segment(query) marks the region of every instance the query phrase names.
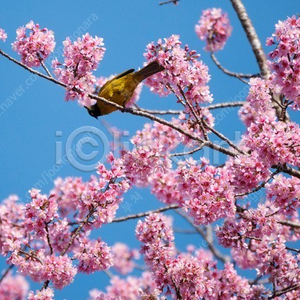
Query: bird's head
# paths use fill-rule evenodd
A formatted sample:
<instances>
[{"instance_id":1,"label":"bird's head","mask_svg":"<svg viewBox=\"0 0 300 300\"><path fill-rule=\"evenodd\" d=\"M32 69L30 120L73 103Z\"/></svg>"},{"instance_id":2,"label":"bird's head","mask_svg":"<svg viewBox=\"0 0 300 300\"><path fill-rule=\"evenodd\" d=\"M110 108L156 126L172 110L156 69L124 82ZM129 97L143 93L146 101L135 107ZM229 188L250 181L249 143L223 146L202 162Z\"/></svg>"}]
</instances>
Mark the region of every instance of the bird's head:
<instances>
[{"instance_id":1,"label":"bird's head","mask_svg":"<svg viewBox=\"0 0 300 300\"><path fill-rule=\"evenodd\" d=\"M94 118L98 119L98 118L101 114L99 107L98 108L97 104L96 104L92 106L84 106L87 110L90 116L94 117Z\"/></svg>"}]
</instances>

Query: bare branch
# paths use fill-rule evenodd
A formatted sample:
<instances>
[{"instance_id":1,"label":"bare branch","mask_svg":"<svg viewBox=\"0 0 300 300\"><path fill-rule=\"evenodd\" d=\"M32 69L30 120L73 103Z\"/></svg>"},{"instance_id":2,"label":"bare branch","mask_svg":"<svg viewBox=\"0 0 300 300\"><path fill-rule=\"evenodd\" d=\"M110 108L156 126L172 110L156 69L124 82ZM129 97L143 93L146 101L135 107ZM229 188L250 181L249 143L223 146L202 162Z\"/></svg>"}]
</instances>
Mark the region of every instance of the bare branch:
<instances>
[{"instance_id":1,"label":"bare branch","mask_svg":"<svg viewBox=\"0 0 300 300\"><path fill-rule=\"evenodd\" d=\"M130 215L123 217L117 218L112 221L112 223L121 222L126 221L132 219L136 219L144 217L154 213L159 213L165 211L179 208L179 206L177 205L171 205L169 206L163 207L156 210L147 211L147 212Z\"/></svg>"},{"instance_id":2,"label":"bare branch","mask_svg":"<svg viewBox=\"0 0 300 300\"><path fill-rule=\"evenodd\" d=\"M0 285L1 283L6 276L7 276L9 272L14 266L13 264L11 265L7 268L3 274L0 279Z\"/></svg>"},{"instance_id":3,"label":"bare branch","mask_svg":"<svg viewBox=\"0 0 300 300\"><path fill-rule=\"evenodd\" d=\"M160 1L159 5L163 5L173 3L176 5L180 0L167 0L169 1L161 2Z\"/></svg>"},{"instance_id":4,"label":"bare branch","mask_svg":"<svg viewBox=\"0 0 300 300\"><path fill-rule=\"evenodd\" d=\"M289 221L277 221L277 223L287 226L295 228L300 229L300 223L297 223Z\"/></svg>"},{"instance_id":5,"label":"bare branch","mask_svg":"<svg viewBox=\"0 0 300 300\"><path fill-rule=\"evenodd\" d=\"M261 75L264 79L268 79L270 75L270 72L267 64L267 60L260 41L258 37L254 27L251 21L241 0L230 0L235 10L244 30L251 46L257 62L259 66Z\"/></svg>"},{"instance_id":6,"label":"bare branch","mask_svg":"<svg viewBox=\"0 0 300 300\"><path fill-rule=\"evenodd\" d=\"M276 166L272 166L272 168L275 168L279 170L280 171L295 177L300 179L300 171L294 169L290 167L281 165L274 165Z\"/></svg>"},{"instance_id":7,"label":"bare branch","mask_svg":"<svg viewBox=\"0 0 300 300\"><path fill-rule=\"evenodd\" d=\"M221 139L223 140L234 149L240 153L244 155L248 155L247 153L242 150L238 147L226 137L221 133L216 130L210 126L203 120L204 126L206 127L217 136Z\"/></svg>"},{"instance_id":8,"label":"bare branch","mask_svg":"<svg viewBox=\"0 0 300 300\"><path fill-rule=\"evenodd\" d=\"M205 141L202 145L189 151L185 152L177 153L173 153L168 156L170 157L179 156L183 156L192 154L198 151L199 151L205 146L206 142Z\"/></svg>"},{"instance_id":9,"label":"bare branch","mask_svg":"<svg viewBox=\"0 0 300 300\"><path fill-rule=\"evenodd\" d=\"M234 107L242 106L247 102L241 101L237 102L228 102L213 104L206 107L204 107L210 110L221 108Z\"/></svg>"},{"instance_id":10,"label":"bare branch","mask_svg":"<svg viewBox=\"0 0 300 300\"><path fill-rule=\"evenodd\" d=\"M194 136L180 127L175 125L172 123L160 118L143 111L139 111L138 109L128 108L124 108L124 107L113 102L109 101L104 98L97 96L93 94L87 94L92 99L98 100L115 107L124 112L130 113L138 116L145 117L153 121L157 121L157 122L168 126L183 134L191 139L199 142L202 144L204 141L196 136ZM0 54L32 73L66 88L67 85L51 77L45 75L37 71L36 71L11 57L0 49ZM221 146L215 144L209 141L208 140L207 146L212 149L220 152L224 154L232 156L238 155L234 152Z\"/></svg>"},{"instance_id":11,"label":"bare branch","mask_svg":"<svg viewBox=\"0 0 300 300\"><path fill-rule=\"evenodd\" d=\"M248 78L257 77L261 74L247 74L232 72L223 67L219 61L217 59L213 52L211 52L210 55L212 59L218 68L226 74L232 77L238 78L238 79L247 84L249 83L245 80L242 78Z\"/></svg>"},{"instance_id":12,"label":"bare branch","mask_svg":"<svg viewBox=\"0 0 300 300\"><path fill-rule=\"evenodd\" d=\"M299 289L300 288L300 284L297 284L290 286L281 290L275 291L272 296L267 299L273 299L281 296L282 295L283 295L291 291L294 291Z\"/></svg>"}]
</instances>

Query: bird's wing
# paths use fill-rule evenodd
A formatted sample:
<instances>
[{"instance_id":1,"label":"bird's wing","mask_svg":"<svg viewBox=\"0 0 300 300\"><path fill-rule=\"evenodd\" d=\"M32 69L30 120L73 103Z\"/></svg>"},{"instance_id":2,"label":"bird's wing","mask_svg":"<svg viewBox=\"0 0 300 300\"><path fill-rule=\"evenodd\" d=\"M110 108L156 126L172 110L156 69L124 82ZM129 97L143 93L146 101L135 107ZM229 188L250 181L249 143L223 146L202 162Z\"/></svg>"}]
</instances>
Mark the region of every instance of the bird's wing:
<instances>
[{"instance_id":1,"label":"bird's wing","mask_svg":"<svg viewBox=\"0 0 300 300\"><path fill-rule=\"evenodd\" d=\"M99 92L100 94L101 90L103 90L105 87L106 86L111 82L116 79L118 79L126 75L134 72L136 70L134 69L130 69L128 70L123 72L117 75L111 79L109 80L100 88Z\"/></svg>"}]
</instances>

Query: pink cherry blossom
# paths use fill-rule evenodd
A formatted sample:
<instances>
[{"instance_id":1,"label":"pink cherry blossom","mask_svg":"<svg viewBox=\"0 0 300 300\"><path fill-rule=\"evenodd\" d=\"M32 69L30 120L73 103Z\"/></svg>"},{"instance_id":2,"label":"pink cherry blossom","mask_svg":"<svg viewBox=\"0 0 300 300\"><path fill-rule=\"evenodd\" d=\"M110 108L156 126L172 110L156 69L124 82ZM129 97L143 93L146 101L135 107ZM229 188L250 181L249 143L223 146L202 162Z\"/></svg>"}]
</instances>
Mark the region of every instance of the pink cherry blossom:
<instances>
[{"instance_id":1,"label":"pink cherry blossom","mask_svg":"<svg viewBox=\"0 0 300 300\"><path fill-rule=\"evenodd\" d=\"M268 163L266 166L264 162L255 150L249 155L240 155L234 158L230 158L226 163L225 167L232 176L233 174L233 178L231 181L232 187L233 185L235 189L235 193L244 193L248 192L252 189L257 187L261 183L268 179L271 173L269 169L271 167Z\"/></svg>"},{"instance_id":2,"label":"pink cherry blossom","mask_svg":"<svg viewBox=\"0 0 300 300\"><path fill-rule=\"evenodd\" d=\"M4 40L2 41L5 42L7 38L7 34L6 34L4 29L0 28L0 40Z\"/></svg>"},{"instance_id":3,"label":"pink cherry blossom","mask_svg":"<svg viewBox=\"0 0 300 300\"><path fill-rule=\"evenodd\" d=\"M227 40L231 34L232 30L227 14L228 13L222 12L221 8L212 8L203 11L198 23L195 27L196 33L200 40L205 40L207 44L205 48L206 51L214 52L223 49Z\"/></svg>"},{"instance_id":4,"label":"pink cherry blossom","mask_svg":"<svg viewBox=\"0 0 300 300\"><path fill-rule=\"evenodd\" d=\"M300 31L300 21L299 17L293 16L283 21L278 22L275 27L275 33L267 41L267 45L271 45L276 44L276 48L269 53L270 59L269 66L273 72L271 78L272 83L279 86L282 92L288 100L293 101L294 103L293 108L300 109L300 56L299 58L300 50L300 41L299 37Z\"/></svg>"},{"instance_id":5,"label":"pink cherry blossom","mask_svg":"<svg viewBox=\"0 0 300 300\"><path fill-rule=\"evenodd\" d=\"M88 97L88 93L93 93L93 86L96 82L96 78L91 72L96 70L99 63L102 59L106 50L103 46L103 39L96 36L93 38L88 33L79 38L73 42L68 38L63 42L64 46L64 63L62 64L56 59L52 61L52 65L54 72L58 79L67 85L66 100L73 100L77 98L80 105L84 105L88 106L91 105L93 100Z\"/></svg>"},{"instance_id":6,"label":"pink cherry blossom","mask_svg":"<svg viewBox=\"0 0 300 300\"><path fill-rule=\"evenodd\" d=\"M3 300L10 300L25 299L29 289L29 285L27 281L25 280L23 276L18 275L14 276L13 276L9 274L3 278L3 280L0 285L0 299Z\"/></svg>"},{"instance_id":7,"label":"pink cherry blossom","mask_svg":"<svg viewBox=\"0 0 300 300\"><path fill-rule=\"evenodd\" d=\"M46 28L40 29L39 24L35 24L32 20L24 27L20 27L17 31L17 36L16 40L12 45L13 50L17 52L21 55L22 62L29 67L36 67L40 66L43 61L54 51L55 45L54 35L52 31ZM29 30L29 35L28 37L25 30Z\"/></svg>"},{"instance_id":8,"label":"pink cherry blossom","mask_svg":"<svg viewBox=\"0 0 300 300\"><path fill-rule=\"evenodd\" d=\"M159 297L159 292L151 275L151 273L146 271L142 273L141 277L137 277L129 276L125 279L122 279L117 276L115 276L111 279L110 284L106 289L108 293L105 293L96 289L90 291L90 300L107 299L105 300L124 299L155 299Z\"/></svg>"},{"instance_id":9,"label":"pink cherry blossom","mask_svg":"<svg viewBox=\"0 0 300 300\"><path fill-rule=\"evenodd\" d=\"M166 69L162 72L160 72L152 76L145 81L146 85L150 86L151 91L155 92L162 96L165 96L174 93L180 103L184 105L184 112L189 116L188 119L202 118L203 117L200 104L206 103L210 103L213 99L207 84L210 79L208 72L208 67L201 61L197 59L199 56L195 50L190 50L188 46L182 47L178 35L172 35L171 37L164 39L164 43L160 38L156 44L153 42L147 45L147 51L144 55L147 61L157 61Z\"/></svg>"},{"instance_id":10,"label":"pink cherry blossom","mask_svg":"<svg viewBox=\"0 0 300 300\"><path fill-rule=\"evenodd\" d=\"M247 97L247 101L239 111L239 115L241 119L247 127L252 123L256 121L259 116L265 116L271 119L275 119L275 110L273 107L271 96L272 90L274 87L271 82L260 78L251 78L249 83L250 85L250 89Z\"/></svg>"},{"instance_id":11,"label":"pink cherry blossom","mask_svg":"<svg viewBox=\"0 0 300 300\"><path fill-rule=\"evenodd\" d=\"M287 163L296 166L300 166L300 129L298 124L293 122L288 122L276 121L276 119L261 115L257 120L248 127L247 134L243 139L243 143L251 150L256 150L262 161L267 165L285 164Z\"/></svg>"},{"instance_id":12,"label":"pink cherry blossom","mask_svg":"<svg viewBox=\"0 0 300 300\"><path fill-rule=\"evenodd\" d=\"M120 243L118 242L113 245L112 250L114 261L113 266L118 272L122 274L126 274L132 272L136 263L133 261L139 258L139 254L138 250L134 249L130 250L128 246L126 244Z\"/></svg>"},{"instance_id":13,"label":"pink cherry blossom","mask_svg":"<svg viewBox=\"0 0 300 300\"><path fill-rule=\"evenodd\" d=\"M93 241L86 239L88 238L84 238L79 240L79 245L76 250L74 257L78 260L78 271L84 273L90 274L96 271L106 270L113 265L113 256L110 249L104 241L103 243L100 239Z\"/></svg>"},{"instance_id":14,"label":"pink cherry blossom","mask_svg":"<svg viewBox=\"0 0 300 300\"><path fill-rule=\"evenodd\" d=\"M36 293L35 293L32 291L29 292L28 296L28 300L50 300L54 299L54 293L53 289L48 287L48 288L41 290L42 291L36 290Z\"/></svg>"}]
</instances>

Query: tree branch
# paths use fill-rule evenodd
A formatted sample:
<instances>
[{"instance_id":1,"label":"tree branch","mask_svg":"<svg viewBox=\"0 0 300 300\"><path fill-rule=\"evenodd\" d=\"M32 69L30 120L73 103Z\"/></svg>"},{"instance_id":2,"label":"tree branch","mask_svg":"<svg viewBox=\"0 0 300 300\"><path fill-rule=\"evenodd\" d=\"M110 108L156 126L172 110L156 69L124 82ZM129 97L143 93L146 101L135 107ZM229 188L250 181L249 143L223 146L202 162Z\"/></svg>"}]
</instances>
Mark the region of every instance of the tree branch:
<instances>
[{"instance_id":1,"label":"tree branch","mask_svg":"<svg viewBox=\"0 0 300 300\"><path fill-rule=\"evenodd\" d=\"M223 67L221 64L217 59L213 52L211 52L210 55L212 59L218 68L226 74L232 77L238 78L238 79L247 84L249 83L242 78L250 78L257 77L261 74L247 74L232 72Z\"/></svg>"},{"instance_id":2,"label":"tree branch","mask_svg":"<svg viewBox=\"0 0 300 300\"><path fill-rule=\"evenodd\" d=\"M178 1L179 2L181 0L168 0L170 1L160 2L159 5L163 5L173 3L176 5Z\"/></svg>"},{"instance_id":3,"label":"tree branch","mask_svg":"<svg viewBox=\"0 0 300 300\"><path fill-rule=\"evenodd\" d=\"M0 285L1 283L5 277L6 277L9 272L14 266L13 264L11 265L7 268L3 274L0 279Z\"/></svg>"},{"instance_id":4,"label":"tree branch","mask_svg":"<svg viewBox=\"0 0 300 300\"><path fill-rule=\"evenodd\" d=\"M268 79L270 75L270 72L267 64L267 60L260 41L258 37L254 27L251 21L241 0L230 0L235 10L244 30L251 46L257 62L259 66L260 72L262 76L264 79Z\"/></svg>"},{"instance_id":5,"label":"tree branch","mask_svg":"<svg viewBox=\"0 0 300 300\"><path fill-rule=\"evenodd\" d=\"M124 107L113 102L109 101L104 98L91 94L87 95L92 99L101 101L107 104L115 107L124 112L130 113L134 115L145 117L153 121L157 121L157 122L170 127L181 133L186 136L193 140L200 142L201 144L205 141L193 135L179 127L165 120L155 116L143 111L139 111L138 109L128 108L124 108ZM0 49L0 54L4 56L15 63L19 65L30 72L59 85L65 88L67 87L67 85L51 77L45 75L33 69L18 61L11 57ZM237 154L230 150L220 146L208 141L206 145L210 148L214 150L218 151L224 154L232 156L236 156Z\"/></svg>"},{"instance_id":6,"label":"tree branch","mask_svg":"<svg viewBox=\"0 0 300 300\"><path fill-rule=\"evenodd\" d=\"M127 216L114 219L111 223L114 223L126 221L132 219L136 219L144 217L154 213L158 213L169 210L174 209L176 209L180 207L177 205L171 205L169 206L163 207L156 210L147 211L147 212L130 215Z\"/></svg>"},{"instance_id":7,"label":"tree branch","mask_svg":"<svg viewBox=\"0 0 300 300\"><path fill-rule=\"evenodd\" d=\"M233 107L237 107L242 106L247 102L241 101L237 101L239 102L228 102L213 104L206 107L204 107L210 110L221 108Z\"/></svg>"}]
</instances>

